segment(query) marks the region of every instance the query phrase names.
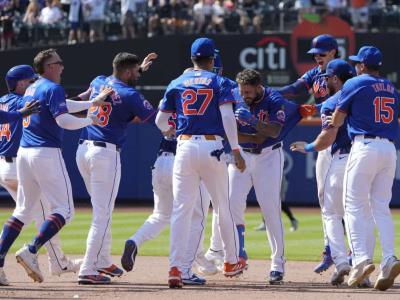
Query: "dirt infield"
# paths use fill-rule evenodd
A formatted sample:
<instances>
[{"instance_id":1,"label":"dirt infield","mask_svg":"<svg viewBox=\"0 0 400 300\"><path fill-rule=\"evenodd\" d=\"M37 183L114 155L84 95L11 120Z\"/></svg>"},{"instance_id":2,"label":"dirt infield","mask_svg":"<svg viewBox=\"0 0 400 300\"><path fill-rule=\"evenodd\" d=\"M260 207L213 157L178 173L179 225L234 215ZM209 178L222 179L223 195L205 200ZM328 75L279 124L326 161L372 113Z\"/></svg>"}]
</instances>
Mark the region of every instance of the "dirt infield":
<instances>
[{"instance_id":1,"label":"dirt infield","mask_svg":"<svg viewBox=\"0 0 400 300\"><path fill-rule=\"evenodd\" d=\"M105 286L81 286L76 283L77 276L73 274L68 274L61 277L50 277L47 268L47 259L44 255L39 258L45 278L43 284L35 284L26 275L22 268L15 261L13 257L8 255L5 270L12 285L7 287L0 287L0 299L119 299L164 299L185 300L200 299L204 300L235 299L245 300L250 299L270 299L275 300L279 299L292 300L315 299L358 299L363 300L400 299L400 290L399 286L384 292L379 292L372 289L350 289L345 287L337 288L331 287L328 283L330 274L318 275L311 272L315 263L303 262L287 262L285 282L282 286L266 286L266 277L267 261L251 260L249 269L242 277L235 279L226 279L221 275L209 276L207 285L202 287L185 287L181 290L169 290L166 284L168 265L167 257L138 257L134 270L120 278L114 279L111 285ZM119 257L115 257L115 262L119 262ZM378 275L376 270L373 279Z\"/></svg>"}]
</instances>

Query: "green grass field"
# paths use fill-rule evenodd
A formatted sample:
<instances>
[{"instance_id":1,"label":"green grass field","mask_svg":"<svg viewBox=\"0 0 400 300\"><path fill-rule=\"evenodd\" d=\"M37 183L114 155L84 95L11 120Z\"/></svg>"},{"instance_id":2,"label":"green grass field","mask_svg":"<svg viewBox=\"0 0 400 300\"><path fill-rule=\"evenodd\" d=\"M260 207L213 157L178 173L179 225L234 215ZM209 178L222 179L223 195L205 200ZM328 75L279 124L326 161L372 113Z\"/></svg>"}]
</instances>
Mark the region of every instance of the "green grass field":
<instances>
[{"instance_id":1,"label":"green grass field","mask_svg":"<svg viewBox=\"0 0 400 300\"><path fill-rule=\"evenodd\" d=\"M285 257L289 260L316 261L320 259L320 254L323 247L321 223L321 218L318 210L308 211L293 209L295 216L299 221L299 229L295 232L289 232L290 225L286 216L283 216L285 231ZM141 209L137 211L124 209L118 209L114 212L112 232L113 236L112 254L117 255L121 254L125 240L133 234L141 225L150 213L150 208L147 212ZM72 223L68 225L61 232L62 246L65 252L69 254L84 254L86 245L86 239L91 220L91 214L89 210L78 210ZM246 214L247 229L246 234L246 249L248 254L251 259L264 259L269 257L270 253L265 232L258 232L253 229L260 223L261 217L260 212L250 212ZM169 248L169 229L166 229L157 239L145 243L139 250L139 255L158 256L167 256ZM25 242L30 241L36 231L33 225L27 227L21 234L11 249L12 254L19 249ZM395 229L396 237L396 253L400 253L400 215L398 211L394 211ZM10 215L13 210L7 209L0 209L0 219L1 225ZM207 249L209 243L211 219L209 215L205 244L205 249ZM379 261L380 252L379 242L377 242L378 246L375 252L375 260Z\"/></svg>"}]
</instances>

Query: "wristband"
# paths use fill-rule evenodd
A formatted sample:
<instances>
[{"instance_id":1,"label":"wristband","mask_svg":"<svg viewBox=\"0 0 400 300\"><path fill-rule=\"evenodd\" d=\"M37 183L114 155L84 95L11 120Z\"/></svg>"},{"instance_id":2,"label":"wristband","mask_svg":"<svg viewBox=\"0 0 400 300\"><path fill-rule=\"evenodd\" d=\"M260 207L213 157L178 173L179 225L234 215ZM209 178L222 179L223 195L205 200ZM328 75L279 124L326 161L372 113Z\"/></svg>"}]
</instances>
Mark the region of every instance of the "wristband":
<instances>
[{"instance_id":1,"label":"wristband","mask_svg":"<svg viewBox=\"0 0 400 300\"><path fill-rule=\"evenodd\" d=\"M312 143L308 143L310 144L306 144L304 148L305 151L308 152L315 152L314 144Z\"/></svg>"}]
</instances>

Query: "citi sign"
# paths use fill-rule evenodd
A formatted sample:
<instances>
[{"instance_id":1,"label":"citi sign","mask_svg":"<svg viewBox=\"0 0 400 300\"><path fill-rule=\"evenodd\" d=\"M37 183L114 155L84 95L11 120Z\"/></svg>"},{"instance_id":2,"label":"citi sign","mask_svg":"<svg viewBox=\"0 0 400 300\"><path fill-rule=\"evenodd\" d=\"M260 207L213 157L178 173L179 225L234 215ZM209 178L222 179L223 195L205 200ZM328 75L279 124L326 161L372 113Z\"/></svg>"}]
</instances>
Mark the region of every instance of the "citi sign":
<instances>
[{"instance_id":1,"label":"citi sign","mask_svg":"<svg viewBox=\"0 0 400 300\"><path fill-rule=\"evenodd\" d=\"M256 47L246 47L240 52L239 59L240 64L243 68L265 70L263 69L275 70L279 70L286 69L286 52L287 42L282 39L278 37L265 37L256 43Z\"/></svg>"}]
</instances>

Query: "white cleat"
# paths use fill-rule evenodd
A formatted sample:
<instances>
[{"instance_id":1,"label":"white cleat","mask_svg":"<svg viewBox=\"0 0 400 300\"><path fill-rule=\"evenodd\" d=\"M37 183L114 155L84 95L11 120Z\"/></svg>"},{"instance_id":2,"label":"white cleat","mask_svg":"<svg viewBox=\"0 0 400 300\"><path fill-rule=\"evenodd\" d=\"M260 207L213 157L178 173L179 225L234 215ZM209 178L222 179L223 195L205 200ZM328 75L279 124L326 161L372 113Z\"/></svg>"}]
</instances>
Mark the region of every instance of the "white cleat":
<instances>
[{"instance_id":1,"label":"white cleat","mask_svg":"<svg viewBox=\"0 0 400 300\"><path fill-rule=\"evenodd\" d=\"M336 268L331 278L331 284L335 286L338 286L344 282L344 277L350 274L351 269L350 265L346 262L345 263L339 264Z\"/></svg>"},{"instance_id":2,"label":"white cleat","mask_svg":"<svg viewBox=\"0 0 400 300\"><path fill-rule=\"evenodd\" d=\"M198 255L194 263L195 268L196 267L199 274L208 276L217 274L219 271L215 264L214 263L206 259L204 255L201 253L202 254Z\"/></svg>"},{"instance_id":3,"label":"white cleat","mask_svg":"<svg viewBox=\"0 0 400 300\"><path fill-rule=\"evenodd\" d=\"M24 268L30 278L31 277L34 281L35 282L39 282L39 283L43 282L43 276L40 270L38 262L38 255L30 252L28 246L24 244L24 247L17 251L16 254L16 258L18 263L20 263L23 268Z\"/></svg>"},{"instance_id":4,"label":"white cleat","mask_svg":"<svg viewBox=\"0 0 400 300\"><path fill-rule=\"evenodd\" d=\"M206 252L205 257L206 259L214 264L221 273L223 271L224 263L224 252L223 250L217 251L215 251L211 249L210 249Z\"/></svg>"},{"instance_id":5,"label":"white cleat","mask_svg":"<svg viewBox=\"0 0 400 300\"><path fill-rule=\"evenodd\" d=\"M386 264L382 269L375 283L374 288L380 290L380 291L384 291L393 286L394 282L394 280L400 273L400 261L394 256L390 258Z\"/></svg>"},{"instance_id":6,"label":"white cleat","mask_svg":"<svg viewBox=\"0 0 400 300\"><path fill-rule=\"evenodd\" d=\"M58 262L49 258L49 268L51 275L55 276L59 276L66 273L75 273L79 271L80 269L81 264L83 263L83 259L70 259L65 256L63 256Z\"/></svg>"},{"instance_id":7,"label":"white cleat","mask_svg":"<svg viewBox=\"0 0 400 300\"><path fill-rule=\"evenodd\" d=\"M375 267L371 260L366 260L351 269L348 280L348 286L351 287L355 287L359 284L363 282L363 280L369 276L375 269Z\"/></svg>"},{"instance_id":8,"label":"white cleat","mask_svg":"<svg viewBox=\"0 0 400 300\"><path fill-rule=\"evenodd\" d=\"M10 283L7 279L4 271L2 267L0 269L0 286L8 286Z\"/></svg>"}]
</instances>

